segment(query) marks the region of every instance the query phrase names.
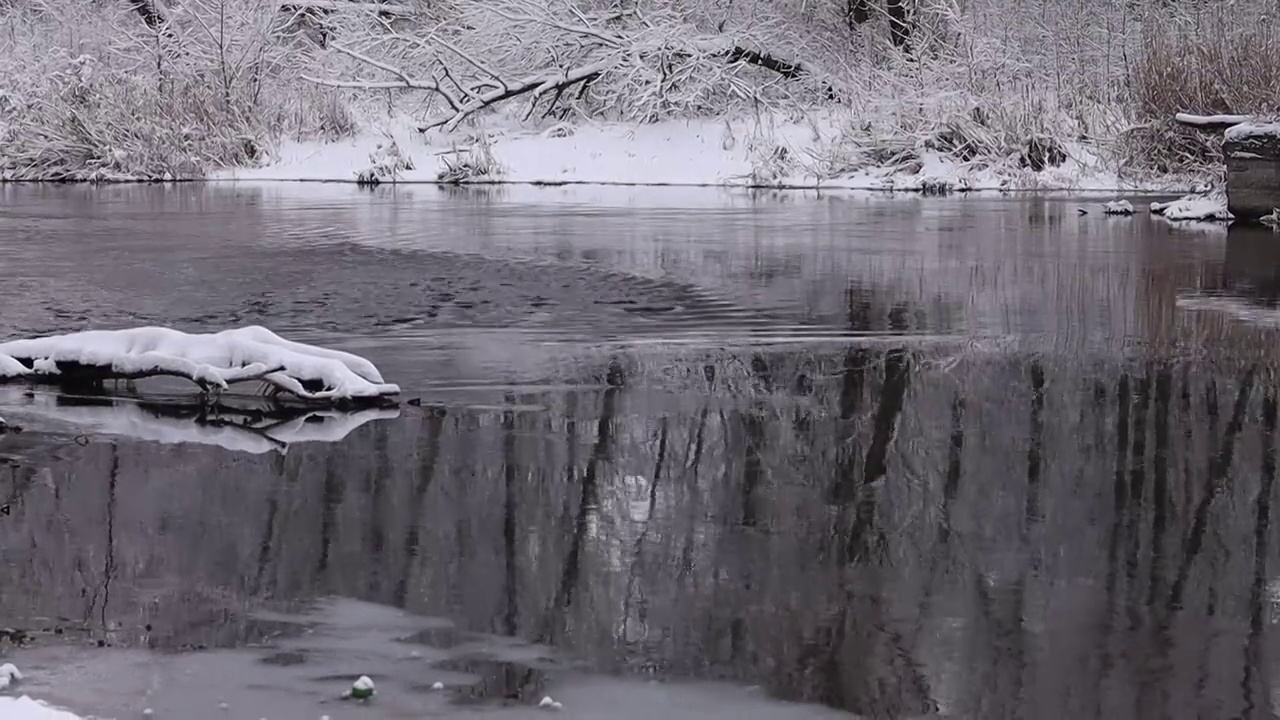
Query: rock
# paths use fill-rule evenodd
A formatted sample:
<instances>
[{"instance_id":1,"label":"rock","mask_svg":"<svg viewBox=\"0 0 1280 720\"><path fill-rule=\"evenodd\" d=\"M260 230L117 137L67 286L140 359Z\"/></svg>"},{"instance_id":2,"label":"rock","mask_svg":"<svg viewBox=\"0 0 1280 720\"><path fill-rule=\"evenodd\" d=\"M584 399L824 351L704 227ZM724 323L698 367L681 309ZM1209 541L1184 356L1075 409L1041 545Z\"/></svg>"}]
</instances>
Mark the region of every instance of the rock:
<instances>
[{"instance_id":1,"label":"rock","mask_svg":"<svg viewBox=\"0 0 1280 720\"><path fill-rule=\"evenodd\" d=\"M445 685L441 682L437 681L438 682L433 683L431 687L433 691L440 691L445 689Z\"/></svg>"},{"instance_id":2,"label":"rock","mask_svg":"<svg viewBox=\"0 0 1280 720\"><path fill-rule=\"evenodd\" d=\"M1228 209L1238 220L1257 221L1273 212L1280 204L1280 122L1266 123L1248 122L1229 128L1224 135L1223 153L1226 160Z\"/></svg>"},{"instance_id":3,"label":"rock","mask_svg":"<svg viewBox=\"0 0 1280 720\"><path fill-rule=\"evenodd\" d=\"M354 683L350 691L350 697L359 700L366 700L372 697L375 693L375 686L373 681L367 676L361 676Z\"/></svg>"},{"instance_id":4,"label":"rock","mask_svg":"<svg viewBox=\"0 0 1280 720\"><path fill-rule=\"evenodd\" d=\"M1102 211L1107 215L1116 215L1126 216L1134 214L1134 209L1131 203L1126 200L1117 200L1105 204Z\"/></svg>"},{"instance_id":5,"label":"rock","mask_svg":"<svg viewBox=\"0 0 1280 720\"><path fill-rule=\"evenodd\" d=\"M12 683L23 680L23 676L16 666L10 663L0 664L0 690L6 689Z\"/></svg>"}]
</instances>

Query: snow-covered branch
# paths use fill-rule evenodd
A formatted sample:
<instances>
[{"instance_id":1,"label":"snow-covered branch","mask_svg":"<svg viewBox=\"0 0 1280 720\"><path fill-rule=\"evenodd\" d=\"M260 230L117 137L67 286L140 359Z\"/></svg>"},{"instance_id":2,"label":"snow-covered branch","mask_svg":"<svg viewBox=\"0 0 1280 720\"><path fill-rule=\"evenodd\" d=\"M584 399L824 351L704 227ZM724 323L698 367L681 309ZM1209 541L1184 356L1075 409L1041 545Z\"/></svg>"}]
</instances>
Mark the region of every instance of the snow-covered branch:
<instances>
[{"instance_id":1,"label":"snow-covered branch","mask_svg":"<svg viewBox=\"0 0 1280 720\"><path fill-rule=\"evenodd\" d=\"M151 327L110 331L93 331L0 343L0 380L77 381L101 382L105 380L169 376L188 378L206 391L221 392L231 384L258 381L305 401L327 403L371 401L399 394L398 386L384 382L376 367L366 359L347 353L289 341L262 327L253 326L211 334L189 334L167 328Z\"/></svg>"},{"instance_id":2,"label":"snow-covered branch","mask_svg":"<svg viewBox=\"0 0 1280 720\"><path fill-rule=\"evenodd\" d=\"M356 11L382 13L405 16L411 16L414 12L413 8L407 5L366 2L344 2L337 0L284 0L280 6L282 10L293 12L309 10L336 11Z\"/></svg>"},{"instance_id":3,"label":"snow-covered branch","mask_svg":"<svg viewBox=\"0 0 1280 720\"><path fill-rule=\"evenodd\" d=\"M729 37L700 33L669 7L658 20L630 11L599 18L572 6L519 0L501 0L469 8L463 15L435 27L392 27L385 22L379 32L333 45L333 52L358 61L356 66L343 68L340 75L305 75L309 81L325 86L373 90L425 90L444 101L419 126L420 131L439 129L450 132L478 112L524 96L529 102L525 120L541 107L544 116L573 109L592 114L602 113L642 121L714 107L726 100L767 104L768 81L747 82L747 68L762 68L790 81L811 78L813 72L800 63L780 58ZM835 92L824 82L820 89L829 99ZM390 77L366 77L369 68Z\"/></svg>"},{"instance_id":4,"label":"snow-covered branch","mask_svg":"<svg viewBox=\"0 0 1280 720\"><path fill-rule=\"evenodd\" d=\"M553 91L562 91L578 83L585 82L605 71L613 64L613 60L604 60L596 63L563 71L531 76L512 83L504 83L502 88L485 93L474 95L471 100L460 106L452 114L440 115L429 119L419 127L419 131L424 132L440 127L446 132L451 132L465 119L472 114L489 106L526 94L531 94L531 99L535 102L546 93Z\"/></svg>"}]
</instances>

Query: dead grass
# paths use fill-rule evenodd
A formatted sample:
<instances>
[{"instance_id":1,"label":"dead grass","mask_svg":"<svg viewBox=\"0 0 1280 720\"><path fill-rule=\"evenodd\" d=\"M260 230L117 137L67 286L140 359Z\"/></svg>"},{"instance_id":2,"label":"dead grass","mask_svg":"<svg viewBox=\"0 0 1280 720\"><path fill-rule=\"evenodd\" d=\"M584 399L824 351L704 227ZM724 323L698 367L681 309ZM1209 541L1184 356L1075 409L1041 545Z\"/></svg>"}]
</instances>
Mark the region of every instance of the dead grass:
<instances>
[{"instance_id":1,"label":"dead grass","mask_svg":"<svg viewBox=\"0 0 1280 720\"><path fill-rule=\"evenodd\" d=\"M1159 173L1219 164L1221 143L1216 135L1201 133L1175 125L1171 120L1176 112L1274 115L1280 111L1280 32L1275 28L1280 15L1275 3L1241 2L1229 4L1198 4L1192 9L1149 15L1141 31L1130 78L1136 128L1126 136L1122 150L1129 160Z\"/></svg>"}]
</instances>

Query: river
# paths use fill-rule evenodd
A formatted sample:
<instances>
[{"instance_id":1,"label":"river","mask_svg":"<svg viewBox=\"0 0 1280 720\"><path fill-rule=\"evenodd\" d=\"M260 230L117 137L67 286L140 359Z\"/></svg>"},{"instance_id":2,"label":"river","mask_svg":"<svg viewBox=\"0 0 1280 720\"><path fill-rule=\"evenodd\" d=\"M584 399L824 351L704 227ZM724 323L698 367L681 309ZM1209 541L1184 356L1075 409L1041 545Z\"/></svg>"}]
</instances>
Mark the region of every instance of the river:
<instances>
[{"instance_id":1,"label":"river","mask_svg":"<svg viewBox=\"0 0 1280 720\"><path fill-rule=\"evenodd\" d=\"M1273 526L1280 245L1268 231L1172 226L1153 216L1104 217L1095 198L733 192L708 189L355 187L315 184L0 187L0 338L155 323L198 332L249 324L367 356L415 402L390 413L299 421L285 440L211 432L188 417L132 402L104 403L0 387L0 414L27 432L0 436L0 503L0 622L30 637L0 650L27 670L26 692L105 717L226 717L222 700L246 718L447 717L462 707L483 717L541 716L533 706L546 693L565 703L565 717L778 718L792 717L1119 718L1265 717L1273 713L1280 565ZM380 683L376 702L356 709L329 701L361 673Z\"/></svg>"}]
</instances>

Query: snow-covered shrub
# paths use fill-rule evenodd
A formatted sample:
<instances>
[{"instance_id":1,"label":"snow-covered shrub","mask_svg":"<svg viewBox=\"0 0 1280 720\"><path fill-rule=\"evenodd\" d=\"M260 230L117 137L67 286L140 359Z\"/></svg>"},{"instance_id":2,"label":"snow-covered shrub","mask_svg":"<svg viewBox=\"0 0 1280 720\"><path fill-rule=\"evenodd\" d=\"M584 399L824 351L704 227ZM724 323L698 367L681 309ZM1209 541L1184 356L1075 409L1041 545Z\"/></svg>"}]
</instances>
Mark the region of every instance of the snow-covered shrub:
<instances>
[{"instance_id":1,"label":"snow-covered shrub","mask_svg":"<svg viewBox=\"0 0 1280 720\"><path fill-rule=\"evenodd\" d=\"M403 171L415 169L411 158L404 154L394 139L390 139L387 143L378 145L373 153L369 154L371 166L356 173L357 184L361 186L375 186L385 181L395 182Z\"/></svg>"},{"instance_id":2,"label":"snow-covered shrub","mask_svg":"<svg viewBox=\"0 0 1280 720\"><path fill-rule=\"evenodd\" d=\"M446 156L442 159L446 167L436 176L439 182L455 184L498 179L505 173L505 169L492 153L492 140L484 133L480 133L463 147L454 147L452 157Z\"/></svg>"}]
</instances>

